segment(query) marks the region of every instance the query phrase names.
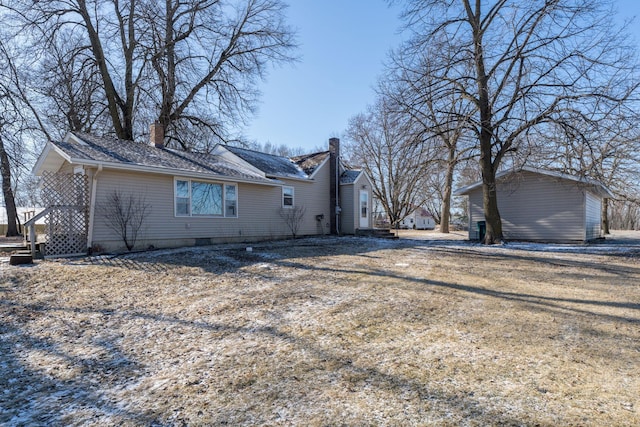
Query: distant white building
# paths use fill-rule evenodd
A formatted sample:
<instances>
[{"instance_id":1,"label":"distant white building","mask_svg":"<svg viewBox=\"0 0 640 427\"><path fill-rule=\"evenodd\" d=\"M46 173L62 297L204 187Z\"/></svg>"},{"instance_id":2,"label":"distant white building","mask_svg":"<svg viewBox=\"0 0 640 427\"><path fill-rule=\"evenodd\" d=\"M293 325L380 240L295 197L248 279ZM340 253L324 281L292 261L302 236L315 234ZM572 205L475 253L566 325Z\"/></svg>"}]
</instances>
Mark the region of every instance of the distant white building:
<instances>
[{"instance_id":1,"label":"distant white building","mask_svg":"<svg viewBox=\"0 0 640 427\"><path fill-rule=\"evenodd\" d=\"M28 207L17 207L16 209L17 211L18 221L20 225L24 224L28 220L30 219L44 210L44 208ZM0 234L2 235L6 234L8 225L7 214L5 206L0 206ZM42 218L36 221L37 229L40 230L44 230L45 223L45 219Z\"/></svg>"},{"instance_id":2,"label":"distant white building","mask_svg":"<svg viewBox=\"0 0 640 427\"><path fill-rule=\"evenodd\" d=\"M429 230L433 230L435 227L435 221L432 215L425 209L421 207L417 207L406 217L399 223L399 228L406 229Z\"/></svg>"}]
</instances>

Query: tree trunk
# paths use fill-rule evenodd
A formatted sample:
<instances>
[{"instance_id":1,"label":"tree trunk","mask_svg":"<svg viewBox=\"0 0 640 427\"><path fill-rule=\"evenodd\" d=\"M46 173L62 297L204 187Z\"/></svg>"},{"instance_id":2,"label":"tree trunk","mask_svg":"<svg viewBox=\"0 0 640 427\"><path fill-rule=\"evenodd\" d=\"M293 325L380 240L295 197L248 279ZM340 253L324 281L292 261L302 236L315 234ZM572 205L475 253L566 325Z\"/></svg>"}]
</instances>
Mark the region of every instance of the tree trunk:
<instances>
[{"instance_id":1,"label":"tree trunk","mask_svg":"<svg viewBox=\"0 0 640 427\"><path fill-rule=\"evenodd\" d=\"M486 231L484 239L484 244L492 244L501 242L503 238L501 220L498 208L496 185L496 170L499 164L499 155L494 162L492 150L493 134L493 114L489 97L489 78L485 69L482 39L482 35L478 21L474 26L474 48L476 56L475 61L477 75L478 93L478 103L481 129L479 134L480 156L479 162L482 174L483 202L484 213L486 224Z\"/></svg>"},{"instance_id":2,"label":"tree trunk","mask_svg":"<svg viewBox=\"0 0 640 427\"><path fill-rule=\"evenodd\" d=\"M486 172L484 167L483 170L483 205L486 224L486 231L483 243L490 244L500 243L503 240L501 219L498 208L495 175L492 167L490 171Z\"/></svg>"},{"instance_id":3,"label":"tree trunk","mask_svg":"<svg viewBox=\"0 0 640 427\"><path fill-rule=\"evenodd\" d=\"M7 214L7 230L6 235L7 237L19 235L17 225L17 211L13 191L11 185L11 172L9 158L5 150L3 141L0 138L0 173L2 180L2 188Z\"/></svg>"},{"instance_id":4,"label":"tree trunk","mask_svg":"<svg viewBox=\"0 0 640 427\"><path fill-rule=\"evenodd\" d=\"M503 237L501 219L498 208L496 177L496 172L491 155L491 129L487 127L483 127L480 136L480 144L481 148L480 161L480 166L482 174L483 202L483 207L486 225L486 231L483 243L488 244L493 244L502 242Z\"/></svg>"},{"instance_id":5,"label":"tree trunk","mask_svg":"<svg viewBox=\"0 0 640 427\"><path fill-rule=\"evenodd\" d=\"M603 199L602 203L601 214L601 225L603 233L606 235L610 234L609 224L608 213L608 199Z\"/></svg>"},{"instance_id":6,"label":"tree trunk","mask_svg":"<svg viewBox=\"0 0 640 427\"><path fill-rule=\"evenodd\" d=\"M455 150L450 150L445 180L445 184L443 196L441 215L440 230L441 233L449 233L451 197L452 191L454 170L455 168Z\"/></svg>"},{"instance_id":7,"label":"tree trunk","mask_svg":"<svg viewBox=\"0 0 640 427\"><path fill-rule=\"evenodd\" d=\"M100 73L107 103L108 110L117 138L125 140L133 140L133 112L127 110L127 103L123 102L118 93L109 71L107 59L97 30L93 23L87 7L86 0L78 0L79 11L84 22L89 40L90 46Z\"/></svg>"}]
</instances>

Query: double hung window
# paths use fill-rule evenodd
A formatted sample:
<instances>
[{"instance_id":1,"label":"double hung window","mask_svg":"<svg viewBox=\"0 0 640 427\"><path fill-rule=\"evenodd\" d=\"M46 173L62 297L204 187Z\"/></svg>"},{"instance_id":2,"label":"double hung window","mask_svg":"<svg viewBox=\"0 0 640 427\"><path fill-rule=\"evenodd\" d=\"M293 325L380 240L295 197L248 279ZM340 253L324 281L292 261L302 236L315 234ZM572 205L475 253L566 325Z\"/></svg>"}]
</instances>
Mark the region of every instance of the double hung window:
<instances>
[{"instance_id":1,"label":"double hung window","mask_svg":"<svg viewBox=\"0 0 640 427\"><path fill-rule=\"evenodd\" d=\"M286 208L290 208L294 206L294 189L293 187L285 186L286 187L282 187L282 207Z\"/></svg>"}]
</instances>

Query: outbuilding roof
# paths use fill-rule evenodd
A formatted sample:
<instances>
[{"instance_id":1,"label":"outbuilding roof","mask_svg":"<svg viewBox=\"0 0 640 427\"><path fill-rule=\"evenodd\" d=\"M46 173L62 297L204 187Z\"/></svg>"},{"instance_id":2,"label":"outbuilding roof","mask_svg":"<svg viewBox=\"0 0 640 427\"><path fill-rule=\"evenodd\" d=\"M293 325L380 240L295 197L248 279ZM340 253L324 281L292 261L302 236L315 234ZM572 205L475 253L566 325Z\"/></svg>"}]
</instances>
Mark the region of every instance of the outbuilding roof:
<instances>
[{"instance_id":1,"label":"outbuilding roof","mask_svg":"<svg viewBox=\"0 0 640 427\"><path fill-rule=\"evenodd\" d=\"M560 172L530 167L524 167L517 169L510 169L502 171L496 174L496 180L505 178L509 175L524 172L534 173L559 179L567 180L582 184L591 188L595 193L604 198L613 198L614 196L612 192L604 185L599 181L583 177L578 177ZM482 187L482 180L468 186L460 188L454 191L455 196L467 195L476 190Z\"/></svg>"}]
</instances>

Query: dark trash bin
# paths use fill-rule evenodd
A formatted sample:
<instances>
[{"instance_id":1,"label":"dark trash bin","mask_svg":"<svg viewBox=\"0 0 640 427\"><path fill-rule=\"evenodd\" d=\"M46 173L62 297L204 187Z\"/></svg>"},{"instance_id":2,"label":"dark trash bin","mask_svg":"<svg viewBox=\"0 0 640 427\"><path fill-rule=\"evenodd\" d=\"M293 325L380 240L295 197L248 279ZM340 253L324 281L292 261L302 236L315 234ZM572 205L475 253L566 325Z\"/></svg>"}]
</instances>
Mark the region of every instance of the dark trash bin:
<instances>
[{"instance_id":1,"label":"dark trash bin","mask_svg":"<svg viewBox=\"0 0 640 427\"><path fill-rule=\"evenodd\" d=\"M479 240L481 242L484 240L486 232L486 221L478 221L477 224Z\"/></svg>"}]
</instances>

